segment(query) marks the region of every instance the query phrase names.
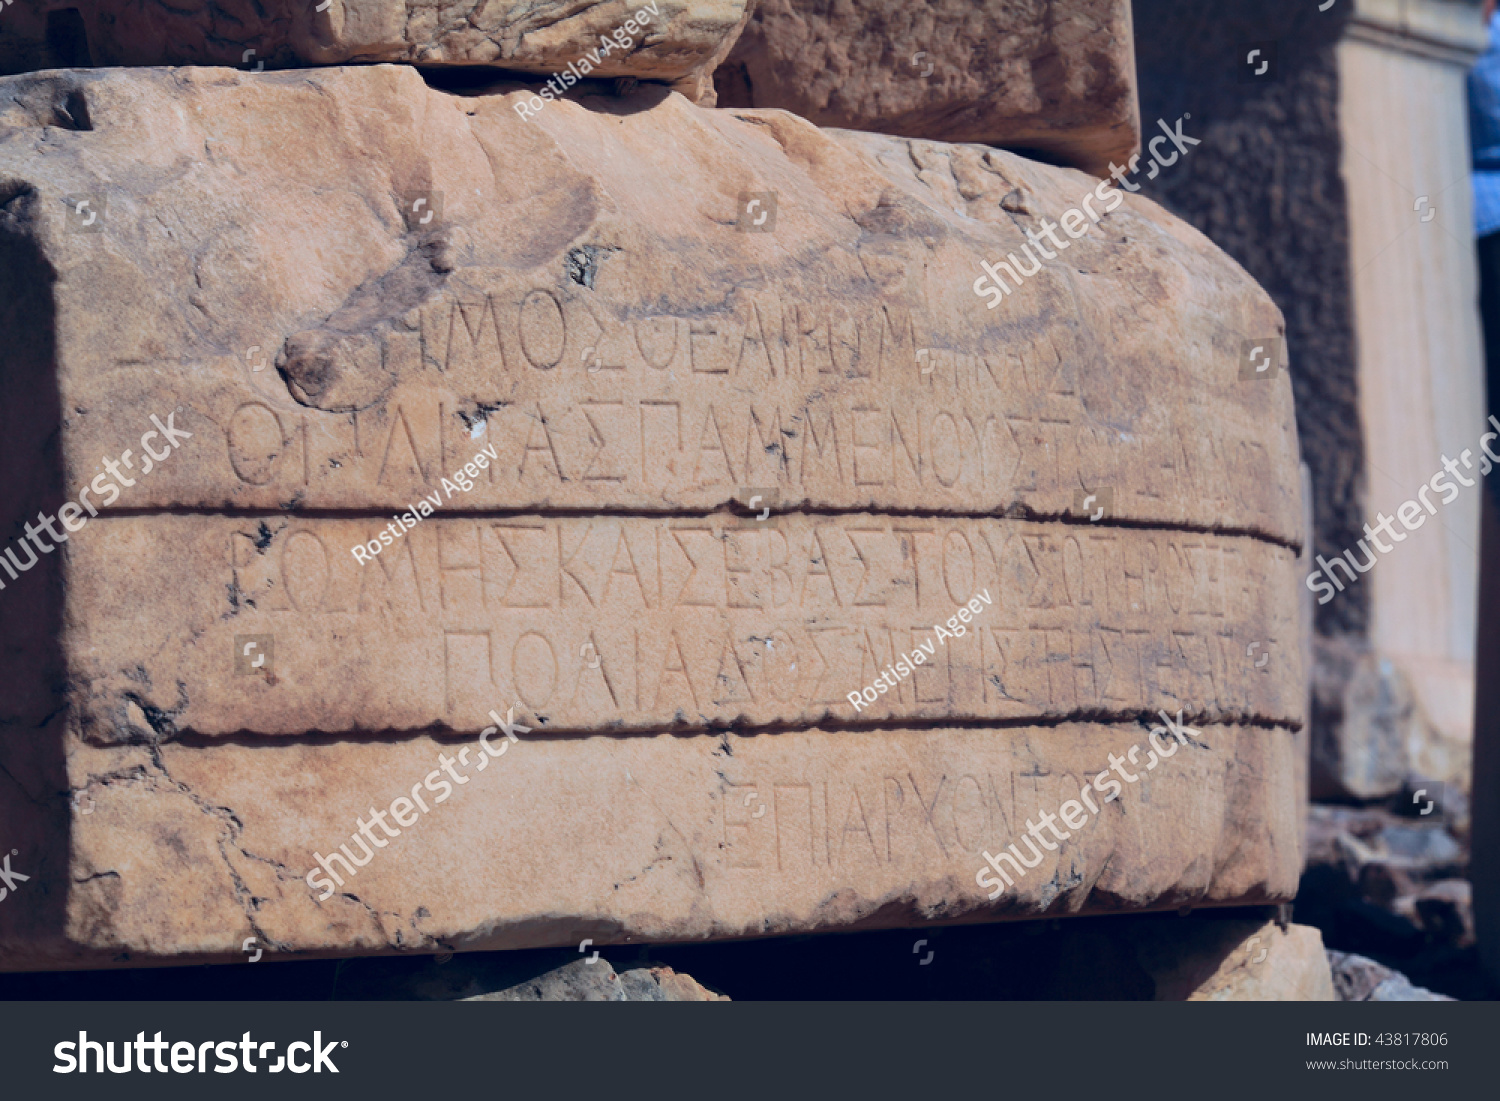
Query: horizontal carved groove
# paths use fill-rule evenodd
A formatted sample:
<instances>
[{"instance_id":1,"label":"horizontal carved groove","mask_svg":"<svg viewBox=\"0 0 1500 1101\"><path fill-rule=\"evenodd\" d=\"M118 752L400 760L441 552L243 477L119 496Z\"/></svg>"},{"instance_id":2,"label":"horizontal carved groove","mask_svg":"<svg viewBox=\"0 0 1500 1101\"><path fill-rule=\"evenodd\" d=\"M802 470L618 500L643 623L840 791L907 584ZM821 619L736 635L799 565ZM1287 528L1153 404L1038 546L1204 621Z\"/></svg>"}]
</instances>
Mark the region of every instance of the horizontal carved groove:
<instances>
[{"instance_id":1,"label":"horizontal carved groove","mask_svg":"<svg viewBox=\"0 0 1500 1101\"><path fill-rule=\"evenodd\" d=\"M991 719L878 720L863 722L832 720L789 723L707 725L698 728L552 729L536 725L533 715L516 714L515 723L530 727L529 734L519 735L521 743L540 736L550 740L571 741L594 737L647 738L660 736L720 738L731 734L741 737L813 732L834 733L905 731L1053 728L1074 724L1105 726L1141 725L1143 733L1162 725L1161 714L1141 712L1129 713L1087 709L1061 716ZM187 748L211 748L228 745L260 747L326 746L345 743L370 745L393 744L425 737L441 744L459 745L473 742L479 730L465 732L446 728L429 728L362 732L311 732L294 738L243 731L221 736L205 736L186 729L171 740L172 745ZM1210 716L1183 712L1182 723L1190 727L1244 727L1269 731L1282 730L1293 733L1301 731L1302 723L1255 716ZM1175 712L1168 712L1174 723L1178 720Z\"/></svg>"},{"instance_id":2,"label":"horizontal carved groove","mask_svg":"<svg viewBox=\"0 0 1500 1101\"><path fill-rule=\"evenodd\" d=\"M1002 511L953 510L882 507L797 507L772 511L771 519L781 516L876 516L944 520L1020 520L1102 529L1120 528L1251 539L1299 553L1301 544L1252 528L1108 517L1095 522L1071 513L1051 513L1015 506ZM433 518L462 520L507 519L522 517L569 519L709 519L729 512L740 518L755 515L731 500L710 508L658 510L609 507L572 507L444 508ZM311 520L389 519L393 510L376 508L279 508L178 506L135 508L101 508L99 519L162 516L212 516L244 519L293 517Z\"/></svg>"}]
</instances>

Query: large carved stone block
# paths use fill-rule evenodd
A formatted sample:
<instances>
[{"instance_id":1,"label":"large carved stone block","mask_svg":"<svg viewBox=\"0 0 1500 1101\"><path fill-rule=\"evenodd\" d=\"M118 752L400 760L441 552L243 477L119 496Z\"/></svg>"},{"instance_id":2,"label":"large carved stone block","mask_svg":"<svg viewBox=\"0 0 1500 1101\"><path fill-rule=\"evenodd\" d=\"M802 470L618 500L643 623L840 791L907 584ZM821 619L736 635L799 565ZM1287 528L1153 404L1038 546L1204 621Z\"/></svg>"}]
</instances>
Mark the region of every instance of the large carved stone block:
<instances>
[{"instance_id":1,"label":"large carved stone block","mask_svg":"<svg viewBox=\"0 0 1500 1101\"><path fill-rule=\"evenodd\" d=\"M1105 177L1112 161L1125 168L1141 137L1130 0L824 0L757 0L751 20L715 76L721 106L786 108L818 124L945 141L969 141L1037 151Z\"/></svg>"},{"instance_id":2,"label":"large carved stone block","mask_svg":"<svg viewBox=\"0 0 1500 1101\"><path fill-rule=\"evenodd\" d=\"M1279 341L1281 317L1240 268L1152 204L1130 196L990 309L975 278L1097 187L1086 175L982 148L822 130L781 111L703 112L665 89L554 104L522 121L510 85L455 97L397 65L249 76L222 68L53 73L0 81L0 323L6 337L0 433L0 519L14 557L0 568L0 836L25 880L0 909L0 968L225 956L250 935L278 950L313 953L675 939L1287 899L1298 873L1294 732L1304 719L1298 608L1299 478L1287 380L1245 376L1245 343ZM975 877L1038 816L1072 800L1118 757L1140 773L1035 868L993 900ZM1165 757L1160 712L1200 729ZM14 541L60 512L65 544ZM360 832L374 807L401 833ZM495 729L508 713L529 728L514 742Z\"/></svg>"}]
</instances>

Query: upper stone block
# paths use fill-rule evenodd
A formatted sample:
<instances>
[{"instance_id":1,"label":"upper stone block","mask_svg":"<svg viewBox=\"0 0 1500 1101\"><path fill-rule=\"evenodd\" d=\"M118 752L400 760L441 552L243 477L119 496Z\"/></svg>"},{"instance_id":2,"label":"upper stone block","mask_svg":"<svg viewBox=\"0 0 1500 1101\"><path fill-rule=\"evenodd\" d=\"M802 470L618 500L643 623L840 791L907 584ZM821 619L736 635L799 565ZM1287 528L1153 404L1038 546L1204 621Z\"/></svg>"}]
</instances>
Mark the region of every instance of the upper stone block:
<instances>
[{"instance_id":1,"label":"upper stone block","mask_svg":"<svg viewBox=\"0 0 1500 1101\"><path fill-rule=\"evenodd\" d=\"M716 75L720 106L784 108L820 125L943 141L978 142L1037 152L1104 177L1112 160L1123 166L1139 145L1140 133L1130 3L1126 0L938 0L918 4L897 0L759 0L749 23Z\"/></svg>"},{"instance_id":2,"label":"upper stone block","mask_svg":"<svg viewBox=\"0 0 1500 1101\"><path fill-rule=\"evenodd\" d=\"M536 73L558 73L600 51L590 74L605 77L629 76L677 82L711 70L731 45L746 16L746 0L415 0L101 0L81 5L69 0L18 0L4 11L0 48L0 71L12 73L68 66L227 65L253 69L368 62L402 62L429 65L483 65ZM617 43L605 54L599 41L606 36Z\"/></svg>"},{"instance_id":3,"label":"upper stone block","mask_svg":"<svg viewBox=\"0 0 1500 1101\"><path fill-rule=\"evenodd\" d=\"M1275 372L1244 379L1245 347L1279 348L1282 320L1272 301L1208 240L1141 197L997 150L821 130L783 111L705 112L663 89L552 105L523 120L517 93L457 97L428 88L409 66L362 66L252 75L217 69L86 71L10 78L0 99L0 225L16 259L0 266L0 309L16 428L0 451L48 472L70 491L174 409L198 455L142 479L125 508L400 510L433 491L486 440L500 457L465 500L468 509L705 512L772 489L777 510L913 510L1067 518L1081 524L1088 495L1110 488L1109 518L1301 542L1297 449L1290 387ZM986 262L1011 292L984 294ZM32 410L68 410L62 431Z\"/></svg>"}]
</instances>

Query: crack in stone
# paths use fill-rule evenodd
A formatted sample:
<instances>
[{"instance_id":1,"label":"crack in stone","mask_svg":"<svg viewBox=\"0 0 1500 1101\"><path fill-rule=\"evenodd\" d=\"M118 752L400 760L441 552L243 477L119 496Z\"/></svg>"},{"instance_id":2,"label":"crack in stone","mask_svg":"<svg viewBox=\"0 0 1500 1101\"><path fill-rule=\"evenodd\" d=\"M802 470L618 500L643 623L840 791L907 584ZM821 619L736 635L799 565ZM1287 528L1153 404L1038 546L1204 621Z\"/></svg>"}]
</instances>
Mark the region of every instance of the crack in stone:
<instances>
[{"instance_id":1,"label":"crack in stone","mask_svg":"<svg viewBox=\"0 0 1500 1101\"><path fill-rule=\"evenodd\" d=\"M246 921L258 940L275 951L288 951L290 946L267 934L254 917L255 905L259 900L245 883L234 865L227 847L229 843L237 841L244 828L242 821L230 808L210 805L185 784L172 777L163 760L159 746L153 744L145 747L163 779L177 791L186 797L205 815L223 824L228 832L228 836L221 835L215 840L234 889L236 902L240 905Z\"/></svg>"}]
</instances>

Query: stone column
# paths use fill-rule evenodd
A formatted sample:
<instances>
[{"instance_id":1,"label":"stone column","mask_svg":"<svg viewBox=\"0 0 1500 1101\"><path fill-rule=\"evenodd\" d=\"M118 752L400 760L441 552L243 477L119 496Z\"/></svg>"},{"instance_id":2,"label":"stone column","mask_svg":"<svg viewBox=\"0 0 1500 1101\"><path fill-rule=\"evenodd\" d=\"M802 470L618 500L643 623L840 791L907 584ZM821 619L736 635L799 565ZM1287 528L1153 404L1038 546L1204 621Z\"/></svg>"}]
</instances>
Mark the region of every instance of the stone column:
<instances>
[{"instance_id":1,"label":"stone column","mask_svg":"<svg viewBox=\"0 0 1500 1101\"><path fill-rule=\"evenodd\" d=\"M1464 75L1485 43L1481 19L1473 4L1360 0L1338 49L1339 129L1348 202L1359 410L1365 436L1365 518L1390 515L1466 448L1476 457L1484 419L1484 360L1479 326ZM1413 749L1409 767L1419 775L1455 780L1466 770L1470 742L1480 493L1463 487L1417 538L1413 533L1371 573L1370 642L1407 675L1436 735Z\"/></svg>"}]
</instances>

